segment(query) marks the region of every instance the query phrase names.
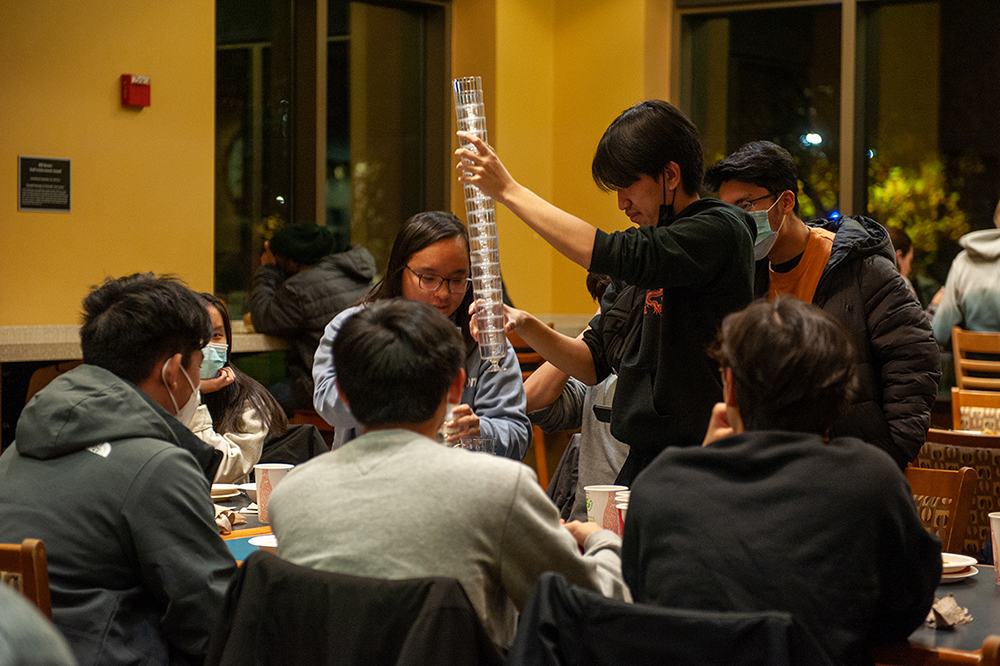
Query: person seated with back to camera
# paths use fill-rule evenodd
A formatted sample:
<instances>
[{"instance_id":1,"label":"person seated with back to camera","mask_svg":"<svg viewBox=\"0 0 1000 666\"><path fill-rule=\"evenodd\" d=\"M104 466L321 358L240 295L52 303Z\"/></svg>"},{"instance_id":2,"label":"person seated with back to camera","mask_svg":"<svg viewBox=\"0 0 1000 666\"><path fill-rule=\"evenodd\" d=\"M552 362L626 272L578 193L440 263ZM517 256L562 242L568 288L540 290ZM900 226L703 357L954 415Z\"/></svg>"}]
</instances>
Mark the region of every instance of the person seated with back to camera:
<instances>
[{"instance_id":1,"label":"person seated with back to camera","mask_svg":"<svg viewBox=\"0 0 1000 666\"><path fill-rule=\"evenodd\" d=\"M222 452L223 457L215 477L216 483L241 483L246 481L255 464L259 461L264 443L268 438L280 436L287 428L287 418L284 411L271 394L262 385L233 366L231 362L232 344L231 322L225 302L212 294L202 293L198 295L206 306L213 325L213 336L205 348L200 373L201 402L190 424L191 431L202 440Z\"/></svg>"},{"instance_id":2,"label":"person seated with back to camera","mask_svg":"<svg viewBox=\"0 0 1000 666\"><path fill-rule=\"evenodd\" d=\"M887 453L853 437L823 438L833 421L847 408L856 381L853 344L842 325L821 309L788 296L779 296L774 302L760 301L724 319L716 355L722 368L724 402L715 405L703 447L667 449L635 480L623 534L623 573L636 601L678 608L714 611L787 611L807 627L836 663L870 663L869 646L904 640L925 619L941 576L940 539L924 529L905 476Z\"/></svg>"},{"instance_id":3,"label":"person seated with back to camera","mask_svg":"<svg viewBox=\"0 0 1000 666\"><path fill-rule=\"evenodd\" d=\"M421 212L406 220L395 238L384 277L358 305L343 311L327 325L314 359L313 374L315 384L314 405L317 412L335 428L333 449L360 435L360 423L339 395L333 344L343 322L359 310L385 299L400 297L427 303L439 311L460 329L466 349L465 364L466 384L447 424L448 429L447 442L456 443L462 437L483 437L495 440L495 455L522 460L531 443L531 425L526 414L523 381L515 352L509 343L499 372L490 372L491 362L480 358L479 350L470 330L470 308L475 294L470 287L469 237L467 229L453 213L440 211Z\"/></svg>"},{"instance_id":4,"label":"person seated with back to camera","mask_svg":"<svg viewBox=\"0 0 1000 666\"><path fill-rule=\"evenodd\" d=\"M509 646L515 634L517 616L542 571L557 570L573 583L621 599L628 595L620 577L619 537L590 523L560 524L559 515L527 465L495 456L444 446L433 440L450 404L458 400L465 385L466 344L454 324L425 303L399 298L375 301L344 321L332 346L340 394L362 424L363 436L292 469L270 496L267 508L281 558L299 565L356 576L397 579L443 576L459 580L491 639L500 646Z\"/></svg>"}]
</instances>

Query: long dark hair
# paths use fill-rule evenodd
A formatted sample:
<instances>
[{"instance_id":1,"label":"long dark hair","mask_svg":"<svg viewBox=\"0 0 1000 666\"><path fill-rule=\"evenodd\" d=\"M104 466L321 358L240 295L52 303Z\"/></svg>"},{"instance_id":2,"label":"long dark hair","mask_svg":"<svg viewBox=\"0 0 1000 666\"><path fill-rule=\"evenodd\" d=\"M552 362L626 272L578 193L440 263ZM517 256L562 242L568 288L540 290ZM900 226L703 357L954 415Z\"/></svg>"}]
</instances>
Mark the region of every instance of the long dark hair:
<instances>
[{"instance_id":1,"label":"long dark hair","mask_svg":"<svg viewBox=\"0 0 1000 666\"><path fill-rule=\"evenodd\" d=\"M288 426L286 414L270 393L258 382L233 366L231 362L232 346L232 331L228 310L224 302L212 294L200 292L199 296L204 304L215 308L222 316L227 342L227 360L224 366L233 369L236 378L233 383L214 392L203 394L201 399L211 413L214 430L220 434L232 432L246 432L243 418L246 402L260 415L269 437L279 436L285 432Z\"/></svg>"},{"instance_id":2,"label":"long dark hair","mask_svg":"<svg viewBox=\"0 0 1000 666\"><path fill-rule=\"evenodd\" d=\"M388 264L384 278L362 299L361 303L371 303L381 300L402 296L402 275L411 257L416 253L440 241L458 237L462 239L468 254L469 238L467 229L453 213L441 211L430 211L416 214L404 222L394 241L390 254ZM468 354L476 345L469 329L470 318L469 309L474 297L474 291L470 288L452 317L455 323L461 330Z\"/></svg>"}]
</instances>

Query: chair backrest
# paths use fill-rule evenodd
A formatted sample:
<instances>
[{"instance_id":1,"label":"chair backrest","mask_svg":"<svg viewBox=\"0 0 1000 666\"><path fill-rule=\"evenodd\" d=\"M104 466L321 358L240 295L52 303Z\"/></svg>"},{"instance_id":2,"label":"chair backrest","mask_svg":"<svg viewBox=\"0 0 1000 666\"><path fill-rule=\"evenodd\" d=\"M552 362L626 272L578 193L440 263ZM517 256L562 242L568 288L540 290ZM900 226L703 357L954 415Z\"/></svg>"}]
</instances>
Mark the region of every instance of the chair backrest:
<instances>
[{"instance_id":1,"label":"chair backrest","mask_svg":"<svg viewBox=\"0 0 1000 666\"><path fill-rule=\"evenodd\" d=\"M1000 391L982 391L968 390L952 387L951 391L952 403L953 428L957 430L964 430L985 431L1000 434Z\"/></svg>"},{"instance_id":2,"label":"chair backrest","mask_svg":"<svg viewBox=\"0 0 1000 666\"><path fill-rule=\"evenodd\" d=\"M52 619L52 611L45 546L40 539L26 539L20 544L0 544L0 577L3 583L11 584L33 602L46 617Z\"/></svg>"},{"instance_id":3,"label":"chair backrest","mask_svg":"<svg viewBox=\"0 0 1000 666\"><path fill-rule=\"evenodd\" d=\"M920 451L916 463L920 467L955 470L968 465L976 470L978 478L969 522L967 526L964 549L953 552L976 556L991 537L989 513L1000 510L1000 498L994 490L1000 479L1000 435L980 434L930 428L925 443Z\"/></svg>"},{"instance_id":4,"label":"chair backrest","mask_svg":"<svg viewBox=\"0 0 1000 666\"><path fill-rule=\"evenodd\" d=\"M632 603L606 598L601 594L569 584L561 574L549 571L541 575L519 620L517 634L506 660L506 666L548 666L554 664L587 664L591 666L649 666L667 664L677 666L719 664L730 666L775 665L779 664L821 666L833 663L810 630L789 613L777 611L725 612L667 608L645 603Z\"/></svg>"},{"instance_id":5,"label":"chair backrest","mask_svg":"<svg viewBox=\"0 0 1000 666\"><path fill-rule=\"evenodd\" d=\"M326 664L407 664L413 666L447 664L499 666L503 661L485 631L460 582L449 578L427 578L404 580L373 579L321 571L293 564L261 550L249 556L230 581L219 620L207 650L205 665L304 664L319 666Z\"/></svg>"},{"instance_id":6,"label":"chair backrest","mask_svg":"<svg viewBox=\"0 0 1000 666\"><path fill-rule=\"evenodd\" d=\"M990 635L984 641L980 650L970 651L930 647L906 643L878 646L873 649L872 653L877 666L1000 666L1000 636Z\"/></svg>"},{"instance_id":7,"label":"chair backrest","mask_svg":"<svg viewBox=\"0 0 1000 666\"><path fill-rule=\"evenodd\" d=\"M929 531L939 535L942 540L942 548L944 552L959 553L963 551L967 527L974 499L977 477L975 469L967 466L956 470L935 469L916 467L909 467L904 471L913 493L917 497L939 498L944 501L936 504L937 510L928 510L926 505L921 505L921 517Z\"/></svg>"},{"instance_id":8,"label":"chair backrest","mask_svg":"<svg viewBox=\"0 0 1000 666\"><path fill-rule=\"evenodd\" d=\"M957 386L962 389L974 389L1000 391L1000 333L971 332L954 326L952 332L953 358ZM994 355L986 358L982 355Z\"/></svg>"}]
</instances>

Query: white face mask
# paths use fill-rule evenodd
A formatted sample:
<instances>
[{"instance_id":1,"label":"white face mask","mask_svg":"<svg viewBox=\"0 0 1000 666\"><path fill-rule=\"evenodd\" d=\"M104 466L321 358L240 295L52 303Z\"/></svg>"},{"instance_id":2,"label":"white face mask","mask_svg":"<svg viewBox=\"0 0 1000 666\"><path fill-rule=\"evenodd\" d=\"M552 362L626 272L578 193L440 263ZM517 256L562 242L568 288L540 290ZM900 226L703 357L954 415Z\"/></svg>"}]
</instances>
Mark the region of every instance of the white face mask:
<instances>
[{"instance_id":1,"label":"white face mask","mask_svg":"<svg viewBox=\"0 0 1000 666\"><path fill-rule=\"evenodd\" d=\"M194 417L200 402L200 392L183 368L179 369L192 388L192 392L190 397L183 407L179 407L177 402L170 390L166 377L166 369L167 363L163 364L161 372L161 378L168 391L170 397L176 411L175 418L186 427L189 427Z\"/></svg>"},{"instance_id":2,"label":"white face mask","mask_svg":"<svg viewBox=\"0 0 1000 666\"><path fill-rule=\"evenodd\" d=\"M750 211L750 215L754 218L757 231L757 236L755 241L754 252L755 260L760 260L767 256L777 239L777 233L771 229L768 215L770 210L777 204L778 200L776 199L772 206L763 211ZM784 217L779 227L779 231L783 225Z\"/></svg>"}]
</instances>

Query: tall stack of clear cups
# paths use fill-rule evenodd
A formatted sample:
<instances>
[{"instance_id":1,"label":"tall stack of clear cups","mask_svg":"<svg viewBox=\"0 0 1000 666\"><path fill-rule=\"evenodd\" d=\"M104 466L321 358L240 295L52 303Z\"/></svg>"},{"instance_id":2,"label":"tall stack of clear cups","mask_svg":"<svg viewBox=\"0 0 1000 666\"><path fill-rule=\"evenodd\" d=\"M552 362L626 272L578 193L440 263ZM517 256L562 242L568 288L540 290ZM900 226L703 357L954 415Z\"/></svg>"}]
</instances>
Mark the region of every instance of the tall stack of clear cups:
<instances>
[{"instance_id":1,"label":"tall stack of clear cups","mask_svg":"<svg viewBox=\"0 0 1000 666\"><path fill-rule=\"evenodd\" d=\"M464 188L470 244L470 259L476 304L476 321L479 332L479 346L481 358L491 361L490 372L502 370L500 364L506 355L506 340L503 323L504 318L497 232L496 226L494 201L485 195L474 185L466 184ZM488 143L481 81L481 77L467 77L453 80L455 102L458 128ZM475 147L463 140L462 146L475 151Z\"/></svg>"}]
</instances>

